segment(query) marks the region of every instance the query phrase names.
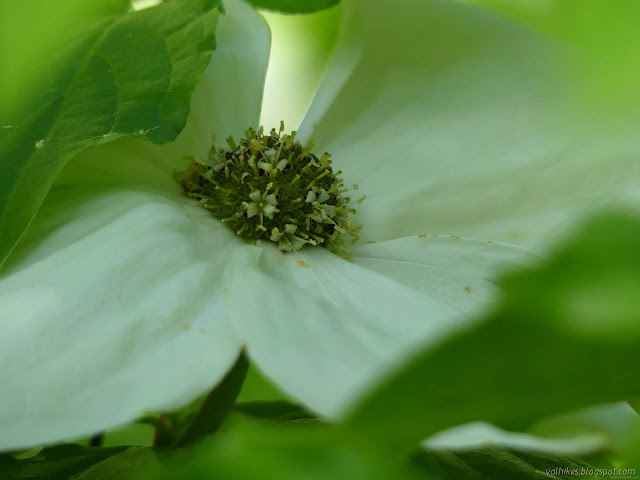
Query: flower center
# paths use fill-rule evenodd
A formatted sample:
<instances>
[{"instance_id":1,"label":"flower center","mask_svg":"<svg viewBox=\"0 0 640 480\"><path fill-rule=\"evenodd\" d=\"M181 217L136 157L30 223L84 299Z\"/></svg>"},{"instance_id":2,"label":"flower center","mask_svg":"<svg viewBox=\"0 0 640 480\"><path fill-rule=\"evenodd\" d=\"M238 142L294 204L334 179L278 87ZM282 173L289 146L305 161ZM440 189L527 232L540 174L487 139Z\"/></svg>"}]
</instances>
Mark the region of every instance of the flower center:
<instances>
[{"instance_id":1,"label":"flower center","mask_svg":"<svg viewBox=\"0 0 640 480\"><path fill-rule=\"evenodd\" d=\"M298 250L306 245L319 245L347 258L348 253L344 245L345 237L356 241L362 225L353 225L350 215L355 213L354 203L361 203L365 196L354 202L346 194L350 189L344 187L340 177L341 171L334 172L330 154L326 153L319 157L312 152L314 145L311 141L305 146L295 139L296 133L283 134L284 125L281 121L279 132L274 129L264 136L262 126L259 130L247 129L245 138L237 142L230 136L226 145L218 149L214 142L206 161L192 155L187 171L176 173L175 178L182 186L187 196L197 200L217 218L238 234L250 241L267 240L277 243L282 251Z\"/></svg>"}]
</instances>

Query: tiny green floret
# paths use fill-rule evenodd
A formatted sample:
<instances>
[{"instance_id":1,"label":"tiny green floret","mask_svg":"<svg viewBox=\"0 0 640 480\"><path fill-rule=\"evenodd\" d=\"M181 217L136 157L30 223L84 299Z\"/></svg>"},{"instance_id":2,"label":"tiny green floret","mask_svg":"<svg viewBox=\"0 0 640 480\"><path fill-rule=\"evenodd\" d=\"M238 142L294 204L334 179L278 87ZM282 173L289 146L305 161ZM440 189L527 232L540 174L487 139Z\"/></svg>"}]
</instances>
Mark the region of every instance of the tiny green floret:
<instances>
[{"instance_id":1,"label":"tiny green floret","mask_svg":"<svg viewBox=\"0 0 640 480\"><path fill-rule=\"evenodd\" d=\"M213 143L206 161L192 155L187 170L174 175L188 196L194 199L235 232L249 241L265 240L277 243L282 251L298 250L306 245L318 245L347 258L348 252L344 245L346 237L356 242L362 226L353 224L350 215L356 212L352 204L363 202L364 196L354 203L346 194L350 189L344 187L340 171L334 172L330 153L325 153L319 157L312 153L313 141L304 146L295 137L297 133L283 134L284 126L282 121L278 132L274 129L265 136L262 127L256 131L250 127L246 132L246 136L237 142L232 136L227 139L227 145L219 148Z\"/></svg>"}]
</instances>

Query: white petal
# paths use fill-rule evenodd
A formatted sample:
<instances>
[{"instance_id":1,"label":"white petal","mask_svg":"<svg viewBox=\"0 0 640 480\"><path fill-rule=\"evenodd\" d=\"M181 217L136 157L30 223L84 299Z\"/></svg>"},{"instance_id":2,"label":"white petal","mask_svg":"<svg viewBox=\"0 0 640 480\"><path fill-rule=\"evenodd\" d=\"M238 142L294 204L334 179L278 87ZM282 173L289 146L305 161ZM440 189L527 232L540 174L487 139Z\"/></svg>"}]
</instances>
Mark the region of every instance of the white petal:
<instances>
[{"instance_id":1,"label":"white petal","mask_svg":"<svg viewBox=\"0 0 640 480\"><path fill-rule=\"evenodd\" d=\"M505 431L483 422L476 422L454 427L438 433L423 442L423 446L430 449L460 451L491 447L502 447L528 451L546 452L557 455L589 455L619 446L618 442L626 440L640 422L638 415L625 403L618 403L589 408L571 415L568 427L564 433L562 427L557 426L553 437L536 435L531 433L521 433ZM561 425L563 417L556 417L546 420ZM580 429L576 434L576 428Z\"/></svg>"},{"instance_id":2,"label":"white petal","mask_svg":"<svg viewBox=\"0 0 640 480\"><path fill-rule=\"evenodd\" d=\"M85 151L70 163L55 184L33 224L4 267L0 281L0 383L4 392L0 397L0 451L65 440L128 423L149 410L165 410L179 407L211 388L224 375L237 356L242 344L224 318L221 282L226 257L243 242L185 196L170 174L172 169L182 165L183 154L206 155L213 130L223 136L257 124L268 51L268 31L253 9L238 2L226 1L227 15L221 17L217 33L219 48L193 97L191 113L185 130L174 145L156 146L133 139L123 139Z\"/></svg>"},{"instance_id":3,"label":"white petal","mask_svg":"<svg viewBox=\"0 0 640 480\"><path fill-rule=\"evenodd\" d=\"M221 276L225 258L239 241L203 209L152 191L139 191L99 186L89 183L78 188L53 190L31 228L12 256L0 283L0 306L2 329L0 340L0 382L4 388L0 401L0 449L19 448L71 439L130 422L150 409L168 410L184 404L213 386L226 372L239 352L240 343L223 319ZM118 143L86 152L108 162L117 152Z\"/></svg>"},{"instance_id":4,"label":"white petal","mask_svg":"<svg viewBox=\"0 0 640 480\"><path fill-rule=\"evenodd\" d=\"M360 17L352 16L343 28L347 34L338 49L337 64L328 68L328 88L320 88L318 105L313 105L301 128L302 136L312 136L320 150L332 153L336 167L344 171L345 184L357 183L368 198L359 208L358 221L364 224L361 239L378 241L427 231L463 235L542 249L571 225L586 210L611 205L626 197L639 201L640 169L637 159L640 145L635 132L638 120L604 122L596 112L572 104L571 92L577 91L586 80L558 66L567 60L568 48L483 11L453 2L402 0L389 9L386 2L354 1L360 7ZM357 66L337 94L334 70L345 72L342 54L359 50Z\"/></svg>"},{"instance_id":5,"label":"white petal","mask_svg":"<svg viewBox=\"0 0 640 480\"><path fill-rule=\"evenodd\" d=\"M467 315L477 317L493 306L501 290L494 284L502 272L519 267L535 261L538 257L523 249L515 246L452 236L421 234L420 235L357 246L351 250L355 263L393 279L409 288L438 298Z\"/></svg>"},{"instance_id":6,"label":"white petal","mask_svg":"<svg viewBox=\"0 0 640 480\"><path fill-rule=\"evenodd\" d=\"M503 447L537 451L545 451L559 455L573 455L586 452L591 453L600 449L608 442L603 435L595 433L563 439L548 439L521 432L509 432L483 422L476 422L452 428L435 435L425 442L424 446L438 450L450 450L454 451L493 447Z\"/></svg>"},{"instance_id":7,"label":"white petal","mask_svg":"<svg viewBox=\"0 0 640 480\"><path fill-rule=\"evenodd\" d=\"M246 341L249 354L261 370L285 391L319 413L335 417L344 412L380 374L403 360L417 346L436 341L465 323L464 315L438 298L411 289L397 282L338 257L321 248L310 248L294 253L279 253L271 244L261 243L259 247L248 246L235 250L225 273L228 310L238 334Z\"/></svg>"}]
</instances>

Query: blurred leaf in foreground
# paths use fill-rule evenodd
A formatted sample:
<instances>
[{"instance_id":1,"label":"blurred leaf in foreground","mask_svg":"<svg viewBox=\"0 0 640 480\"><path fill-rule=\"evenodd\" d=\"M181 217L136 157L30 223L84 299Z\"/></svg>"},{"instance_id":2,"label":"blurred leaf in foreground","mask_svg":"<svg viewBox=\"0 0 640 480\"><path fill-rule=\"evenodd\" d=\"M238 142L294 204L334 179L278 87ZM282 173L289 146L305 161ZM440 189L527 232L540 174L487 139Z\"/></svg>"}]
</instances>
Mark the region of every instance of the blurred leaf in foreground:
<instances>
[{"instance_id":1,"label":"blurred leaf in foreground","mask_svg":"<svg viewBox=\"0 0 640 480\"><path fill-rule=\"evenodd\" d=\"M8 454L0 454L0 478L7 479L67 479L112 456L124 451L127 447L89 447L77 445L67 444L43 449L36 455L26 459L17 459Z\"/></svg>"},{"instance_id":2,"label":"blurred leaf in foreground","mask_svg":"<svg viewBox=\"0 0 640 480\"><path fill-rule=\"evenodd\" d=\"M359 480L410 480L416 478L408 468L397 462L395 457L358 436L333 426L321 425L283 425L275 427L255 422L244 421L235 423L231 428L197 446L179 452L161 466L135 478L142 480L216 478L227 480L298 480L302 478L306 480Z\"/></svg>"},{"instance_id":3,"label":"blurred leaf in foreground","mask_svg":"<svg viewBox=\"0 0 640 480\"><path fill-rule=\"evenodd\" d=\"M511 480L515 479L522 480L555 479L567 478L558 473L564 469L587 470L597 468L581 460L564 456L540 452L521 451L516 449L487 447L473 450L452 451L434 450L423 452L417 457L417 461L436 473L444 480ZM593 478L586 475L582 475L575 478Z\"/></svg>"}]
</instances>

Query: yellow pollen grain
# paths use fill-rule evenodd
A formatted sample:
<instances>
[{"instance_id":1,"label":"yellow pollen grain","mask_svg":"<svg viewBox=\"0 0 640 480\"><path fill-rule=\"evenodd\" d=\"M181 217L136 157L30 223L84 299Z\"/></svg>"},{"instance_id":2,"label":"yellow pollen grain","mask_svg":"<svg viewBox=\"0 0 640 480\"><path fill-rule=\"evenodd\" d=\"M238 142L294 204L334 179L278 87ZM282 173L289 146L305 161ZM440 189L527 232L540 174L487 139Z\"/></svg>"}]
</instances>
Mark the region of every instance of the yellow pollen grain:
<instances>
[{"instance_id":1,"label":"yellow pollen grain","mask_svg":"<svg viewBox=\"0 0 640 480\"><path fill-rule=\"evenodd\" d=\"M297 258L296 263L302 267L306 268L308 267L308 263L304 261L298 259Z\"/></svg>"}]
</instances>

